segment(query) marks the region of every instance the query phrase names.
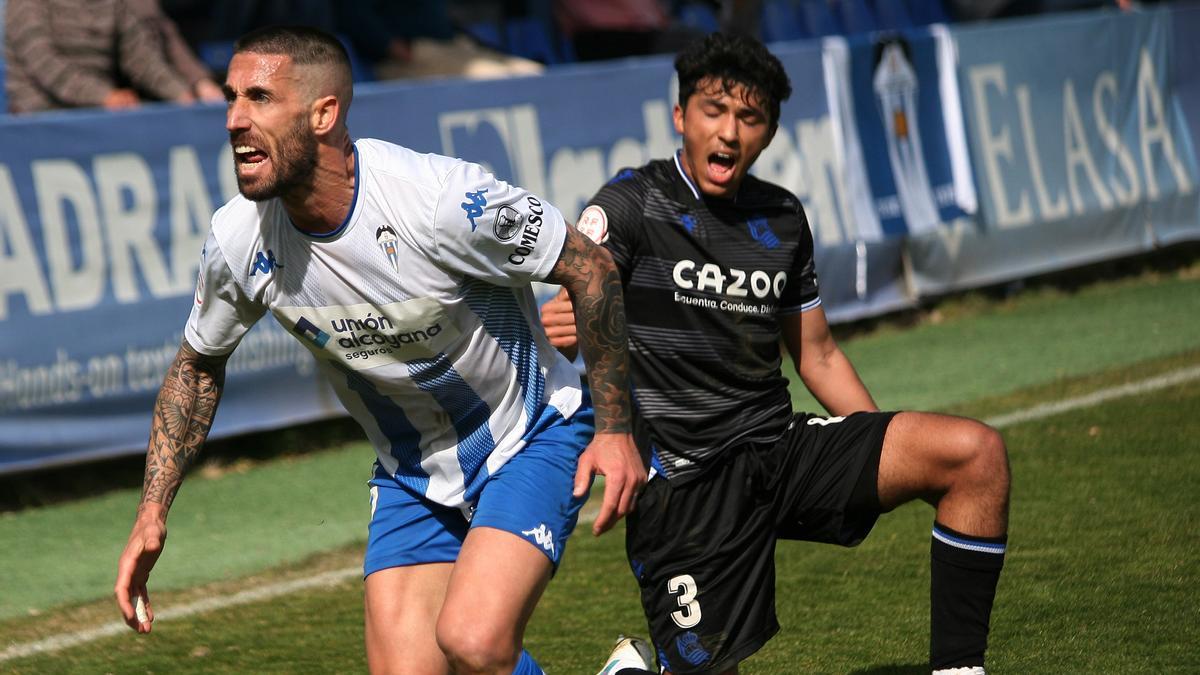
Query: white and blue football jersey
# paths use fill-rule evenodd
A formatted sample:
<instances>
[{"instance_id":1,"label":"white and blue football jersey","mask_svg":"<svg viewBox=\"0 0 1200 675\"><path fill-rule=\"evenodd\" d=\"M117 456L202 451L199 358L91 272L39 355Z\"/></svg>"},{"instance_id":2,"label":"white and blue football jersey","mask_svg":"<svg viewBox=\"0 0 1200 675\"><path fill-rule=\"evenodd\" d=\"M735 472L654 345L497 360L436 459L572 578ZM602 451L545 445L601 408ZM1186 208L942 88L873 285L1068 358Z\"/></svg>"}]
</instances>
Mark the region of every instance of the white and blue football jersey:
<instances>
[{"instance_id":1,"label":"white and blue football jersey","mask_svg":"<svg viewBox=\"0 0 1200 675\"><path fill-rule=\"evenodd\" d=\"M231 352L248 329L268 310L313 353L346 409L366 429L382 467L409 489L450 507L471 506L488 477L524 446L527 432L549 404L569 418L582 403L578 372L546 341L530 284L549 275L563 247L567 226L558 210L529 192L500 181L476 164L366 139L355 142L355 192L350 213L338 230L321 236L302 232L292 224L279 198L255 203L238 195L214 214L193 306L184 334L189 344L204 355Z\"/></svg>"}]
</instances>

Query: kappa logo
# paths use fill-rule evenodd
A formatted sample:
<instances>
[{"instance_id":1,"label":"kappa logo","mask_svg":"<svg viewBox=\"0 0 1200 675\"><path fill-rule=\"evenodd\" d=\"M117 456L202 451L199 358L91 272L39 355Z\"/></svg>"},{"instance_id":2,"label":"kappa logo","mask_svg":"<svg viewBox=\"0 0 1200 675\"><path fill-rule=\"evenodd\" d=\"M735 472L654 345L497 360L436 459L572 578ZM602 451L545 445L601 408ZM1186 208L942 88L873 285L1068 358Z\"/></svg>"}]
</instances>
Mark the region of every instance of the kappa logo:
<instances>
[{"instance_id":1,"label":"kappa logo","mask_svg":"<svg viewBox=\"0 0 1200 675\"><path fill-rule=\"evenodd\" d=\"M469 201L464 202L460 205L466 214L471 226L471 230L475 231L477 224L475 219L483 215L487 202L485 195L488 189L482 189L475 192L468 192L464 195Z\"/></svg>"},{"instance_id":2,"label":"kappa logo","mask_svg":"<svg viewBox=\"0 0 1200 675\"><path fill-rule=\"evenodd\" d=\"M257 252L251 268L249 276L253 277L259 272L266 274L270 274L277 268L281 269L285 266L276 260L275 255L271 249L267 249L265 253L262 251Z\"/></svg>"},{"instance_id":3,"label":"kappa logo","mask_svg":"<svg viewBox=\"0 0 1200 675\"><path fill-rule=\"evenodd\" d=\"M394 229L387 224L377 229L376 235L379 246L390 262L394 270L398 272L398 258L397 247L398 237Z\"/></svg>"},{"instance_id":4,"label":"kappa logo","mask_svg":"<svg viewBox=\"0 0 1200 675\"><path fill-rule=\"evenodd\" d=\"M543 522L538 527L528 530L522 531L523 535L533 538L535 542L554 556L555 554L555 547L553 539L553 534Z\"/></svg>"}]
</instances>

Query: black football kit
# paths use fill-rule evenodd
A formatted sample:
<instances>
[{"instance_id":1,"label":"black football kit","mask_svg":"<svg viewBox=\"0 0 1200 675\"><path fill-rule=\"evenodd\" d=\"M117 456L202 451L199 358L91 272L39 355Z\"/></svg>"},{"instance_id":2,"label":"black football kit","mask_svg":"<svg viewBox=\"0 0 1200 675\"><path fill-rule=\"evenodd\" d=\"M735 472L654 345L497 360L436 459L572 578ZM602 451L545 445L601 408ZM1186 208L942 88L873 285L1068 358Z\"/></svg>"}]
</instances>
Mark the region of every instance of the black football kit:
<instances>
[{"instance_id":1,"label":"black football kit","mask_svg":"<svg viewBox=\"0 0 1200 675\"><path fill-rule=\"evenodd\" d=\"M774 547L779 537L853 545L865 538L880 512L876 486L880 450L891 413L861 413L842 418L793 413L787 379L781 374L780 317L820 306L813 256L813 238L799 200L784 189L747 175L734 199L703 197L676 158L622 171L597 193L579 219L579 228L608 247L622 275L632 367L635 436L654 473L628 520L627 552L639 586L660 665L674 673L719 672L755 653L778 629L774 604Z\"/></svg>"}]
</instances>

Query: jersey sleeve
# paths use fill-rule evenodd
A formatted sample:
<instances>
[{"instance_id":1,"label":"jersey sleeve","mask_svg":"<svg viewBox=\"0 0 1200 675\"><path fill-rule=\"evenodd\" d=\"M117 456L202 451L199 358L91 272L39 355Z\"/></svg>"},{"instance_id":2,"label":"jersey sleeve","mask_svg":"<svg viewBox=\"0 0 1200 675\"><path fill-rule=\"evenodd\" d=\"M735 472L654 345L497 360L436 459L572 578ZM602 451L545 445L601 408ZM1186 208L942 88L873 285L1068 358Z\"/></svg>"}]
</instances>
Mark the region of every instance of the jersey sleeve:
<instances>
[{"instance_id":1,"label":"jersey sleeve","mask_svg":"<svg viewBox=\"0 0 1200 675\"><path fill-rule=\"evenodd\" d=\"M236 280L229 265L214 236L210 233L203 251L193 306L184 331L185 338L190 346L200 353L212 356L228 353L234 349L245 334L265 313L266 307L248 297Z\"/></svg>"},{"instance_id":2,"label":"jersey sleeve","mask_svg":"<svg viewBox=\"0 0 1200 675\"><path fill-rule=\"evenodd\" d=\"M811 310L821 305L814 256L814 240L804 212L801 207L797 215L800 221L800 240L786 286L779 303L779 314L791 314Z\"/></svg>"},{"instance_id":3,"label":"jersey sleeve","mask_svg":"<svg viewBox=\"0 0 1200 675\"><path fill-rule=\"evenodd\" d=\"M608 248L624 280L628 277L633 257L645 227L642 222L644 201L641 188L634 178L627 178L628 171L621 171L617 177L604 186L595 194L581 214L577 226L579 230L588 236L595 242Z\"/></svg>"},{"instance_id":4,"label":"jersey sleeve","mask_svg":"<svg viewBox=\"0 0 1200 675\"><path fill-rule=\"evenodd\" d=\"M461 162L447 174L436 204L433 228L435 260L444 268L501 285L516 286L544 280L557 262L566 238L566 224L561 214L553 205L523 189L499 180L477 164Z\"/></svg>"}]
</instances>

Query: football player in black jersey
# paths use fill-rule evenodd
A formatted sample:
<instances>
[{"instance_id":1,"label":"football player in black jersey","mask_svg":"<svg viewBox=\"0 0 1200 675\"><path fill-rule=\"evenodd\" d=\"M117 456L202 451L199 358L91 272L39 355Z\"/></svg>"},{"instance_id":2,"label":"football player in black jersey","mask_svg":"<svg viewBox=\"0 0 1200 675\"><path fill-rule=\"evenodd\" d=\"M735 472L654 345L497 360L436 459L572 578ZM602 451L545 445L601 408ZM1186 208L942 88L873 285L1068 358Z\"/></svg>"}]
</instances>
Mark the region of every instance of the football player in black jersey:
<instances>
[{"instance_id":1,"label":"football player in black jersey","mask_svg":"<svg viewBox=\"0 0 1200 675\"><path fill-rule=\"evenodd\" d=\"M649 460L651 477L627 523L627 554L638 583L659 666L672 673L730 673L777 632L773 553L779 538L854 546L863 540L881 513L918 498L936 507L931 540L931 668L936 672L982 673L992 604L1006 546L1009 470L1005 446L998 432L975 420L921 412L881 412L830 332L820 300L813 261L813 240L801 203L788 191L747 174L773 136L791 86L780 62L754 39L713 34L683 51L675 62L680 88L673 121L684 142L675 156L620 172L593 197L577 226L610 250L623 278L633 373L635 439ZM542 307L542 319L553 344L570 355L576 344L571 303L562 294ZM793 413L779 348L782 339L801 379L830 414ZM624 639L617 650L637 656Z\"/></svg>"}]
</instances>

